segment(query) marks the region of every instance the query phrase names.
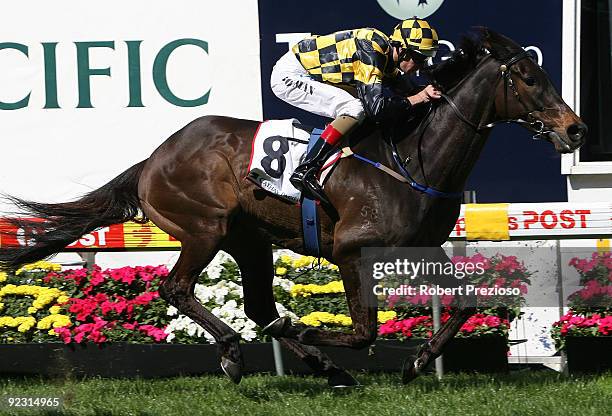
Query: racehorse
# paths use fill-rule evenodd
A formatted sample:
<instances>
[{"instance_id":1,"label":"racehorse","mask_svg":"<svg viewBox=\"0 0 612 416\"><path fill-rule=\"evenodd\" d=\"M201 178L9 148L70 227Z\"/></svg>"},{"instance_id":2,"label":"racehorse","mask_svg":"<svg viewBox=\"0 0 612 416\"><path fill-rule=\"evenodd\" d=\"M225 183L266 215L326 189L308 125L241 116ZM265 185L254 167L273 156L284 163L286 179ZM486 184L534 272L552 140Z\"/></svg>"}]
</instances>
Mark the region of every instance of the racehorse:
<instances>
[{"instance_id":1,"label":"racehorse","mask_svg":"<svg viewBox=\"0 0 612 416\"><path fill-rule=\"evenodd\" d=\"M263 191L245 179L253 138L259 122L216 116L204 116L190 123L162 143L149 158L138 163L98 189L73 202L46 204L9 197L23 212L43 220L13 219L18 226L38 228L33 245L0 249L0 265L11 269L61 251L65 246L97 228L136 219L142 214L182 243L179 259L160 289L161 297L208 331L218 343L222 369L236 383L241 380L242 362L237 333L206 309L194 298L194 287L199 274L220 249L230 253L241 270L246 315L292 351L333 386L357 384L355 380L314 346L340 346L364 349L377 337L377 312L369 279L359 275L361 247L441 246L447 239L459 215L460 199L443 197L461 191L492 127L499 122L516 122L553 144L559 153L572 152L584 143L587 127L559 96L541 67L515 42L491 30L480 27L477 40L465 40L451 58L430 71L430 75L447 94L417 129L414 122L396 122L393 137L399 155L418 161L417 165L396 164L396 170L411 170L415 181L423 185L418 190L352 157L341 160L324 187L332 206L320 205L322 257L339 266L354 330L349 333L297 326L278 316L271 287L274 273L272 245L303 253L300 208ZM475 310L461 307L404 368L404 383L411 380L438 355ZM352 141L353 150L391 167L395 163L389 143L381 138L381 127L367 122Z\"/></svg>"}]
</instances>

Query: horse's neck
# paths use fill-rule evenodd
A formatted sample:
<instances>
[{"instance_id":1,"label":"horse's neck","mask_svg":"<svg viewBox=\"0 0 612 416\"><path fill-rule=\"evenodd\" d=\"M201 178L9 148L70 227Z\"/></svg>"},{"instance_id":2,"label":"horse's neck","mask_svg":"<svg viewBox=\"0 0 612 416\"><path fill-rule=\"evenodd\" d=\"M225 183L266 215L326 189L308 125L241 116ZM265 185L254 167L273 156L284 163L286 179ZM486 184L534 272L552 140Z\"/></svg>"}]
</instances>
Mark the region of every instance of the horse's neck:
<instances>
[{"instance_id":1,"label":"horse's neck","mask_svg":"<svg viewBox=\"0 0 612 416\"><path fill-rule=\"evenodd\" d=\"M444 102L438 108L432 121L424 132L420 146L422 161L416 162L419 158L415 158L415 168L417 164L421 165L425 175L424 179L420 169L415 175L437 189L450 192L461 191L486 141L488 130L477 134L474 129L459 119L448 104ZM477 125L490 121L494 111L494 104L491 98L495 92L497 79L495 69L497 65L493 62L488 62L476 70L452 93L451 98L466 117ZM412 131L412 136L401 143L405 148L400 150L403 154L416 156L418 152L418 138Z\"/></svg>"}]
</instances>

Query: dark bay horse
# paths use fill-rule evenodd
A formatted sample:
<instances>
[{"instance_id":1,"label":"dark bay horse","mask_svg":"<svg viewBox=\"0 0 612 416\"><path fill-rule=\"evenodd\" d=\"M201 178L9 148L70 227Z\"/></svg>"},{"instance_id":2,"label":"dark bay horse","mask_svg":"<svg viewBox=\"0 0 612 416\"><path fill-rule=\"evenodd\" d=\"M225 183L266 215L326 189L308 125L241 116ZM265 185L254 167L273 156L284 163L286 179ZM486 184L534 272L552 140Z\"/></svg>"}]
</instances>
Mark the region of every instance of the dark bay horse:
<instances>
[{"instance_id":1,"label":"dark bay horse","mask_svg":"<svg viewBox=\"0 0 612 416\"><path fill-rule=\"evenodd\" d=\"M198 303L193 294L197 276L220 249L232 255L241 269L246 315L278 339L318 373L327 376L330 385L351 385L357 382L315 347L324 345L362 348L371 344L377 336L377 313L370 282L359 278L361 247L439 246L445 242L459 214L461 200L428 196L353 158L342 160L324 188L334 208L320 207L323 257L339 266L354 327L351 334L291 325L276 312L272 288L273 271L272 244L303 253L299 207L271 196L245 179L256 122L210 115L195 120L171 136L149 158L133 166L102 187L71 203L45 204L10 198L26 213L46 221L33 223L24 219L13 220L21 227L38 228L31 246L0 249L0 266L11 268L49 256L94 229L144 216L182 243L181 256L160 290L161 296L212 334L220 348L221 366L234 382L240 381L242 365L238 334ZM447 101L441 101L424 129L415 129L414 123L398 124L395 135L399 153L419 162L411 167L415 179L445 193L461 191L495 121L513 120L551 142L559 152L572 152L585 140L586 127L557 94L544 71L513 41L483 27L477 41L465 40L460 50L430 74L447 93ZM404 369L404 382L413 379L443 348L475 310L460 307L442 328ZM369 124L363 127L353 150L389 166L395 166L389 148L375 125Z\"/></svg>"}]
</instances>

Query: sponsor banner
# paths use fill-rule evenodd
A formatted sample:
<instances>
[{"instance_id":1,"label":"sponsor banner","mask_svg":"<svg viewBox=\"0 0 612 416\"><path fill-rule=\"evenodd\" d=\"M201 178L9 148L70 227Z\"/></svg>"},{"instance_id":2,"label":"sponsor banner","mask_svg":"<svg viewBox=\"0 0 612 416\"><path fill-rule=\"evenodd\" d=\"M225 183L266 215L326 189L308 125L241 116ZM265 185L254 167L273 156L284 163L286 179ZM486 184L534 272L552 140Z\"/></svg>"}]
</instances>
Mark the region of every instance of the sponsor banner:
<instances>
[{"instance_id":1,"label":"sponsor banner","mask_svg":"<svg viewBox=\"0 0 612 416\"><path fill-rule=\"evenodd\" d=\"M612 203L562 203L528 204L475 204L463 205L455 227L449 236L449 240L460 239L492 241L503 240L561 238L602 238L612 233ZM180 248L180 242L167 234L150 222L143 224L131 222L101 228L85 235L67 247L65 251L74 251L171 250ZM0 247L31 244L32 238L36 231L19 229L0 221ZM494 205L494 209L499 210L496 215L486 216L484 221L476 215L469 215L469 210L489 210L488 205ZM598 244L599 248L609 249L609 240L601 240ZM477 230L474 234L470 235L470 230Z\"/></svg>"},{"instance_id":2,"label":"sponsor banner","mask_svg":"<svg viewBox=\"0 0 612 416\"><path fill-rule=\"evenodd\" d=\"M590 238L608 235L612 234L612 203L603 202L599 203L553 203L531 204L526 203L508 204L502 213L505 219L503 223L489 223L489 229L491 233L497 232L500 228L506 231L510 239L523 238L550 237L573 238ZM466 223L466 211L470 210L470 205L484 206L489 204L471 204L462 206L460 216L449 238L469 238L470 223ZM490 238L493 240L506 238Z\"/></svg>"},{"instance_id":3,"label":"sponsor banner","mask_svg":"<svg viewBox=\"0 0 612 416\"><path fill-rule=\"evenodd\" d=\"M85 235L65 248L64 252L75 251L118 251L131 250L135 251L154 250L172 250L180 248L180 242L167 234L150 222L144 224L133 222L127 222L123 224L115 224L107 227L103 227ZM23 246L33 244L33 236L37 233L36 229L23 229L12 226L5 221L0 223L0 247Z\"/></svg>"},{"instance_id":4,"label":"sponsor banner","mask_svg":"<svg viewBox=\"0 0 612 416\"><path fill-rule=\"evenodd\" d=\"M233 3L184 0L168 3L139 0L124 2L113 0L98 4L61 0L50 2L24 1L5 4L0 35L0 152L3 161L0 173L0 192L34 200L54 202L72 199L100 186L134 164L148 157L166 138L192 120L208 113L257 120L262 118L257 0L243 0L238 8ZM5 211L9 207L0 203L0 210Z\"/></svg>"}]
</instances>

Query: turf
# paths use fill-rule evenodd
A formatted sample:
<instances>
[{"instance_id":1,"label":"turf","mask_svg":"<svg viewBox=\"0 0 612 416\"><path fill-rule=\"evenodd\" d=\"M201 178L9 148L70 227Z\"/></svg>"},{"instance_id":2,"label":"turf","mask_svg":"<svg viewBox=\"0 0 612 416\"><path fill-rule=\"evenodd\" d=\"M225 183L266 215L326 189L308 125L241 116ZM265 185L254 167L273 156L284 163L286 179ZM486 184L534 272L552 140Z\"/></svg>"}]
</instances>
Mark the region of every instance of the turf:
<instances>
[{"instance_id":1,"label":"turf","mask_svg":"<svg viewBox=\"0 0 612 416\"><path fill-rule=\"evenodd\" d=\"M16 411L0 406L0 414L87 415L230 415L345 415L394 415L495 415L603 415L612 413L612 374L584 377L566 377L550 371L525 371L504 375L448 375L440 382L432 376L425 376L406 386L401 385L398 374L357 375L363 387L338 391L329 389L323 379L310 377L255 375L245 377L238 387L222 376L209 376L151 380L112 380L95 378L82 380L54 380L7 378L0 379L1 393L5 401L7 396L62 397L65 405L61 410L50 411L36 410Z\"/></svg>"}]
</instances>

